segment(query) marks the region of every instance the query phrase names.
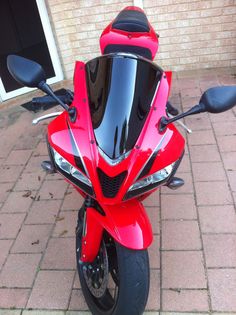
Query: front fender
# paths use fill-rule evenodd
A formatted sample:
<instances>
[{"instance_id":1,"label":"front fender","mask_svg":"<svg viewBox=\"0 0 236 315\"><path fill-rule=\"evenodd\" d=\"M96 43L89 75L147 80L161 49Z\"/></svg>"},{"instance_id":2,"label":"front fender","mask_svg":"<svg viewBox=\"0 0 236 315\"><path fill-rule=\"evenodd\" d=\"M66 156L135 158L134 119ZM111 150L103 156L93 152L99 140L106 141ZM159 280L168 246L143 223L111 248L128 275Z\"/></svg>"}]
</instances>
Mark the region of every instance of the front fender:
<instances>
[{"instance_id":1,"label":"front fender","mask_svg":"<svg viewBox=\"0 0 236 315\"><path fill-rule=\"evenodd\" d=\"M104 229L120 244L128 248L136 250L140 250L148 248L152 242L153 238L152 228L148 217L142 204L138 201L134 199L117 205L104 205L103 208L105 215L100 214L95 208L87 208L86 215L86 234L82 240L82 247L81 260L85 262L92 262L95 258L98 252L102 238L102 234Z\"/></svg>"}]
</instances>

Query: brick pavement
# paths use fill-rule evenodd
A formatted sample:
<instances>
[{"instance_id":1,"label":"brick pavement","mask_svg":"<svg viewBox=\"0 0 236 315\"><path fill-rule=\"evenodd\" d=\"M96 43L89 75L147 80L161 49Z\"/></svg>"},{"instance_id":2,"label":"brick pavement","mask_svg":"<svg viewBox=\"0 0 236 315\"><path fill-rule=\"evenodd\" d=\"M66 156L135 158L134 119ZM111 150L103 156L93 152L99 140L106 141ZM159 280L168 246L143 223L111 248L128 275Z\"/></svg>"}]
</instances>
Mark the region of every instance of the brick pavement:
<instances>
[{"instance_id":1,"label":"brick pavement","mask_svg":"<svg viewBox=\"0 0 236 315\"><path fill-rule=\"evenodd\" d=\"M185 179L186 185L176 191L172 191L165 187L151 196L144 203L153 224L154 242L150 249L151 285L147 309L149 315L177 313L210 313L225 312L236 313L236 214L235 210L236 196L236 108L220 115L203 114L184 119L194 133L186 136L187 141L186 154L178 172L179 176ZM35 115L16 106L0 111L0 302L0 315L25 315L52 314L56 315L89 314L83 299L78 278L75 269L74 242L74 230L76 222L76 210L82 205L82 198L63 180L57 175L46 175L40 168L40 163L47 154L45 140L46 123L33 127L30 122ZM202 92L208 87L223 84L236 84L234 68L179 73L175 75L171 98L174 104L185 109L197 103Z\"/></svg>"}]
</instances>

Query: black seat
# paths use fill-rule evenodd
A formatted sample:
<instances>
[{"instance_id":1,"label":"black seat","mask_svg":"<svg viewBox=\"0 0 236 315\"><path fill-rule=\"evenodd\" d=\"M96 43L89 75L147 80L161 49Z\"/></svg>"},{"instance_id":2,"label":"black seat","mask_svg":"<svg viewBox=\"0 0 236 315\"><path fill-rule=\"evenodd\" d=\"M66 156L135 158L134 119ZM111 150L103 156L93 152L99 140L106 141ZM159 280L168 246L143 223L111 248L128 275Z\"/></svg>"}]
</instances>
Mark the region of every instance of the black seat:
<instances>
[{"instance_id":1,"label":"black seat","mask_svg":"<svg viewBox=\"0 0 236 315\"><path fill-rule=\"evenodd\" d=\"M148 20L145 14L142 12L134 10L122 10L118 15L114 21L112 25L113 30L114 29L118 29L123 30L129 32L149 32L150 29L148 24Z\"/></svg>"}]
</instances>

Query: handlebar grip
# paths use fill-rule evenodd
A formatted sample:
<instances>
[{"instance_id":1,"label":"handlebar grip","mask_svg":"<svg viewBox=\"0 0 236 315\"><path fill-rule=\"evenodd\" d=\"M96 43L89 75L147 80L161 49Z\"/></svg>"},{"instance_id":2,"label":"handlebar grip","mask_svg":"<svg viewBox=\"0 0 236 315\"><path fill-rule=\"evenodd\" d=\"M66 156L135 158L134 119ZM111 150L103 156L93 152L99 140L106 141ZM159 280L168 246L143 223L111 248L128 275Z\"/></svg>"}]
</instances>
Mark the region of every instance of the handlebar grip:
<instances>
[{"instance_id":1,"label":"handlebar grip","mask_svg":"<svg viewBox=\"0 0 236 315\"><path fill-rule=\"evenodd\" d=\"M36 97L32 99L32 103L36 105L46 105L44 104L51 105L57 105L58 103L50 96L44 96L42 97Z\"/></svg>"},{"instance_id":2,"label":"handlebar grip","mask_svg":"<svg viewBox=\"0 0 236 315\"><path fill-rule=\"evenodd\" d=\"M46 95L47 96L40 97L36 97L32 99L32 103L36 105L59 105L59 104L53 97ZM74 94L73 93L73 92L69 90L65 90L66 93L63 95L57 95L58 98L64 103L68 105L69 105L72 103Z\"/></svg>"}]
</instances>

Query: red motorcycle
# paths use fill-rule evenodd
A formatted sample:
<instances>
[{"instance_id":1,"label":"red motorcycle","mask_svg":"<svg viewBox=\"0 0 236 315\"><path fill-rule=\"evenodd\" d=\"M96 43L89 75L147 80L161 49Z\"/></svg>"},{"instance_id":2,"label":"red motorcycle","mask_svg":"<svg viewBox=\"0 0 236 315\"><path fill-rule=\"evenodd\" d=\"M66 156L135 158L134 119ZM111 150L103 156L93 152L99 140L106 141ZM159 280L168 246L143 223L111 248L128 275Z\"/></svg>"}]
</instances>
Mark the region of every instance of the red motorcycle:
<instances>
[{"instance_id":1,"label":"red motorcycle","mask_svg":"<svg viewBox=\"0 0 236 315\"><path fill-rule=\"evenodd\" d=\"M61 113L53 113L36 119L33 123L49 118L56 117L48 126L47 138L50 160L42 163L43 168L50 172L57 172L62 174L68 182L72 184L85 199L84 205L79 211L76 232L76 248L77 264L82 290L89 307L93 315L136 315L143 314L148 297L149 287L149 262L147 249L152 242L153 237L151 223L141 202L162 185L175 189L183 185L183 180L174 176L184 153L185 140L172 123L184 117L203 112L219 113L231 108L236 104L236 87L217 87L207 90L202 96L198 105L180 115L168 101L171 79L171 72L165 72L152 61L158 49L158 37L142 10L136 7L126 7L102 33L100 43L102 55L86 63L76 61L74 77L74 93L69 92L64 96L56 96L46 82L46 75L41 66L35 62L15 55L8 56L8 68L13 77L22 84L29 87L37 87L49 95L33 100L39 103L51 103L60 104L65 110Z\"/></svg>"}]
</instances>

